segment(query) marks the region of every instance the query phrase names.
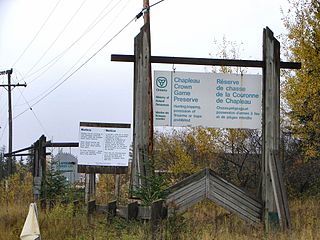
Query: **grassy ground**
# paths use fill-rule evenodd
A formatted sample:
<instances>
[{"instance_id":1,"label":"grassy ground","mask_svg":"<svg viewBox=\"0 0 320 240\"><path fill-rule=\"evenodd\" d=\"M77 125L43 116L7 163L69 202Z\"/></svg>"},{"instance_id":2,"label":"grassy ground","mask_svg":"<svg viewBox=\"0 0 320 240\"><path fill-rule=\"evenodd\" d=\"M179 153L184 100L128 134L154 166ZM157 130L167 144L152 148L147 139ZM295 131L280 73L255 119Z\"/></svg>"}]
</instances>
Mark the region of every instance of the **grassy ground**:
<instances>
[{"instance_id":1,"label":"grassy ground","mask_svg":"<svg viewBox=\"0 0 320 240\"><path fill-rule=\"evenodd\" d=\"M292 223L292 230L287 232L281 232L277 231L265 233L262 227L252 226L239 219L236 215L228 213L211 202L204 201L196 205L183 214L176 215L162 222L157 232L151 230L149 223L136 221L129 222L120 218L115 218L109 223L104 215L96 215L91 218L87 218L85 207L81 206L75 208L71 205L66 206L57 204L53 209L45 211L40 210L39 219L41 235L43 240L73 240L126 239L130 240L141 239L163 239L167 240L200 239L206 240L217 239L223 240L236 239L240 240L263 239L273 239L280 240L288 239L293 240L297 239L306 240L311 240L320 239L320 197L316 198L297 199L289 201ZM1 181L0 188L0 240L10 240L19 239L20 234L28 211L29 205L32 200L32 179L30 174L26 175L15 174L7 183Z\"/></svg>"},{"instance_id":2,"label":"grassy ground","mask_svg":"<svg viewBox=\"0 0 320 240\"><path fill-rule=\"evenodd\" d=\"M320 239L320 210L319 199L293 200L290 205L292 221L293 226L291 231L282 233L277 231L266 234L261 227L255 227L247 224L234 215L226 212L212 203L204 202L198 204L182 215L177 215L161 223L160 227L157 233L153 235L149 224L145 222L128 222L120 218L116 218L110 223L101 215L97 215L88 220L84 208L75 209L71 206L66 206L58 205L48 212L40 211L40 227L42 239L53 239L57 240L78 239L128 239L132 240L137 239L166 239L202 239L206 240L213 239L241 239L299 239L307 240ZM28 206L11 205L0 207L0 240L5 240L18 239L28 210Z\"/></svg>"}]
</instances>

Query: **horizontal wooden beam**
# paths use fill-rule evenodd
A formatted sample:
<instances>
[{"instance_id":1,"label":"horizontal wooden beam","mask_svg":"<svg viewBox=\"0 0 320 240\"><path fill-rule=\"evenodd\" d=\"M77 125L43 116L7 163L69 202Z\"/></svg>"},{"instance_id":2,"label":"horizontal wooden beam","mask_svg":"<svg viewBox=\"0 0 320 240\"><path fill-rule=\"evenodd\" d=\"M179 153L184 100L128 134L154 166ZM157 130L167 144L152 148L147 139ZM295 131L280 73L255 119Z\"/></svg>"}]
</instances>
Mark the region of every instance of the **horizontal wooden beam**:
<instances>
[{"instance_id":1,"label":"horizontal wooden beam","mask_svg":"<svg viewBox=\"0 0 320 240\"><path fill-rule=\"evenodd\" d=\"M32 146L28 147L14 151L10 153L6 153L5 152L4 157L7 157L12 156L17 154L15 153L20 153L21 152L30 150L34 148L35 147Z\"/></svg>"},{"instance_id":2,"label":"horizontal wooden beam","mask_svg":"<svg viewBox=\"0 0 320 240\"><path fill-rule=\"evenodd\" d=\"M79 147L79 143L77 142L54 142L54 143L49 141L48 143L47 141L45 146L48 147L58 147L56 148L63 147Z\"/></svg>"},{"instance_id":3,"label":"horizontal wooden beam","mask_svg":"<svg viewBox=\"0 0 320 240\"><path fill-rule=\"evenodd\" d=\"M124 166L116 167L118 166L100 166L82 165L78 165L78 172L81 173L88 173L92 174L96 173L107 174L126 174L128 171L128 167Z\"/></svg>"},{"instance_id":4,"label":"horizontal wooden beam","mask_svg":"<svg viewBox=\"0 0 320 240\"><path fill-rule=\"evenodd\" d=\"M155 56L151 56L151 63L173 64L196 65L220 66L241 67L247 67L264 68L264 62L256 60L248 60L226 59L222 59L200 58L176 57ZM112 54L111 57L111 61L128 62L134 62L134 55L130 55ZM293 69L301 69L301 63L295 62L280 62L280 68Z\"/></svg>"}]
</instances>

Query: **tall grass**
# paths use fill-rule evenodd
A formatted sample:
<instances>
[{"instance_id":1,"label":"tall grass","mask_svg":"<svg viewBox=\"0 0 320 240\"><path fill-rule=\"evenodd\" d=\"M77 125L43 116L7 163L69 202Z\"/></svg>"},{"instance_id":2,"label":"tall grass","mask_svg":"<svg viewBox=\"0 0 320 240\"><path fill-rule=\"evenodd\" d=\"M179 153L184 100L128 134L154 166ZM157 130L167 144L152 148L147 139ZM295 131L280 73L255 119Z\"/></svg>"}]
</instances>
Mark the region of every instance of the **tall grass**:
<instances>
[{"instance_id":1,"label":"tall grass","mask_svg":"<svg viewBox=\"0 0 320 240\"><path fill-rule=\"evenodd\" d=\"M73 205L67 205L57 204L50 210L40 210L40 219L39 220L42 239L48 240L52 239L56 240L115 239L135 240L136 239L166 239L170 240L199 239L209 240L214 239L226 240L233 239L243 240L260 239L270 239L282 240L286 239L309 240L320 239L320 211L319 198L309 198L305 199L296 199L290 201L290 208L292 223L292 230L287 232L280 232L276 231L265 234L262 227L249 225L240 219L235 215L227 212L213 203L208 201L204 201L196 205L183 214L177 214L166 220L161 223L158 232L152 232L149 222L129 221L115 217L111 222L107 221L106 216L102 215L95 215L91 218L87 218L85 206L74 207ZM22 177L19 173L9 179L8 185L1 181L0 190L0 240L5 240L18 239L22 229L28 210L29 204L32 200L31 187L32 180L29 174Z\"/></svg>"}]
</instances>

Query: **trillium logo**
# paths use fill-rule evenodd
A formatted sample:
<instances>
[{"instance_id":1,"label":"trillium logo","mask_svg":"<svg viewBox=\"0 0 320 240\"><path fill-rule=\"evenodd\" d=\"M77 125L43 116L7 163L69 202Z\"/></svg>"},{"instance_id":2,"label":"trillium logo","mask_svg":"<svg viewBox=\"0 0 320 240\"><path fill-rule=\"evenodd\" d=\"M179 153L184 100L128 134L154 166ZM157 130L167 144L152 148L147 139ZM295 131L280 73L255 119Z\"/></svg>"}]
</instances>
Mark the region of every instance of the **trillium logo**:
<instances>
[{"instance_id":1,"label":"trillium logo","mask_svg":"<svg viewBox=\"0 0 320 240\"><path fill-rule=\"evenodd\" d=\"M167 82L168 84L167 79L168 78L162 77L158 77L156 80L156 84L158 88L163 88L167 87Z\"/></svg>"}]
</instances>

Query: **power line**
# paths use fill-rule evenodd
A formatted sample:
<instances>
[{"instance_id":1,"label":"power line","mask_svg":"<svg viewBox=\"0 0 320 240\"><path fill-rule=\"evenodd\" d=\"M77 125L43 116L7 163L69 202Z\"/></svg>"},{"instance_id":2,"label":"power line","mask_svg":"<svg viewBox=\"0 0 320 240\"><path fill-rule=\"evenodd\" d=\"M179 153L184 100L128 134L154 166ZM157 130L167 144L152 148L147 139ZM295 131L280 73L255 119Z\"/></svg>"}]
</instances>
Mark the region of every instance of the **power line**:
<instances>
[{"instance_id":1,"label":"power line","mask_svg":"<svg viewBox=\"0 0 320 240\"><path fill-rule=\"evenodd\" d=\"M39 72L43 69L46 68L43 72L29 82L29 85L36 80L46 72L54 65L75 45L99 23L119 4L119 3L123 0L119 1L106 13L101 17L100 17L106 9L110 6L113 1L110 1L103 9L99 14L91 23L83 33L72 43L65 49L59 54L53 58L46 64L41 67L37 70L30 74L25 76L23 79L23 80L30 77Z\"/></svg>"},{"instance_id":2,"label":"power line","mask_svg":"<svg viewBox=\"0 0 320 240\"><path fill-rule=\"evenodd\" d=\"M13 67L17 64L19 60L23 57L26 52L30 47L35 40L38 36L47 23L48 21L51 17L55 11L61 1L62 0L59 0L51 11L50 13L44 22L41 26L38 31L30 42L17 59L12 66Z\"/></svg>"},{"instance_id":3,"label":"power line","mask_svg":"<svg viewBox=\"0 0 320 240\"><path fill-rule=\"evenodd\" d=\"M56 87L54 86L69 73L85 56L102 37L109 28L120 15L121 13L127 5L128 4L125 4L117 15L113 20L100 35L95 41L95 42L91 44L91 45L86 51L72 66L59 80L54 83L46 90L37 96L30 100L28 101L31 102L39 98L44 95L48 92L49 92L52 87ZM128 0L127 3L130 1L131 0ZM25 105L24 103L23 105Z\"/></svg>"},{"instance_id":4,"label":"power line","mask_svg":"<svg viewBox=\"0 0 320 240\"><path fill-rule=\"evenodd\" d=\"M17 89L20 91L21 95L26 103L29 107L29 111L30 109L33 114L39 125L42 129L42 130L45 134L46 136L50 136L47 133L47 132L44 127L44 126L36 114L34 110L29 103L25 97L20 89Z\"/></svg>"},{"instance_id":5,"label":"power line","mask_svg":"<svg viewBox=\"0 0 320 240\"><path fill-rule=\"evenodd\" d=\"M100 48L89 58L83 63L75 70L64 79L63 77L59 79L59 82L62 78L63 80L55 87L46 94L33 104L30 106L32 107L39 103L40 102L44 99L50 94L54 91L65 82L69 79L84 66L90 61L102 50L113 40L126 28L134 21L138 18L136 16L132 19L119 31L108 41ZM27 109L25 110L13 118L16 119L30 109Z\"/></svg>"},{"instance_id":6,"label":"power line","mask_svg":"<svg viewBox=\"0 0 320 240\"><path fill-rule=\"evenodd\" d=\"M73 20L75 17L79 12L80 11L84 4L87 0L83 0L79 7L78 8L74 13L67 23L65 25L58 35L52 42L48 48L46 50L36 62L28 71L25 75L28 75L39 63L46 55L49 51L55 44L62 35Z\"/></svg>"},{"instance_id":7,"label":"power line","mask_svg":"<svg viewBox=\"0 0 320 240\"><path fill-rule=\"evenodd\" d=\"M101 51L111 42L123 31L134 21L138 19L142 16L144 12L149 10L151 7L156 5L165 0L161 0L147 8L142 9L137 15L133 18L123 27L110 39L101 47L90 57L84 62L76 69L70 74L65 78L63 79L64 76L61 77L58 81L62 80L60 83L42 97L40 99L30 106L31 108L40 102L53 92L65 82L69 79L77 72L89 62ZM18 118L20 116L30 109L27 109L22 112L14 117L14 119Z\"/></svg>"}]
</instances>

